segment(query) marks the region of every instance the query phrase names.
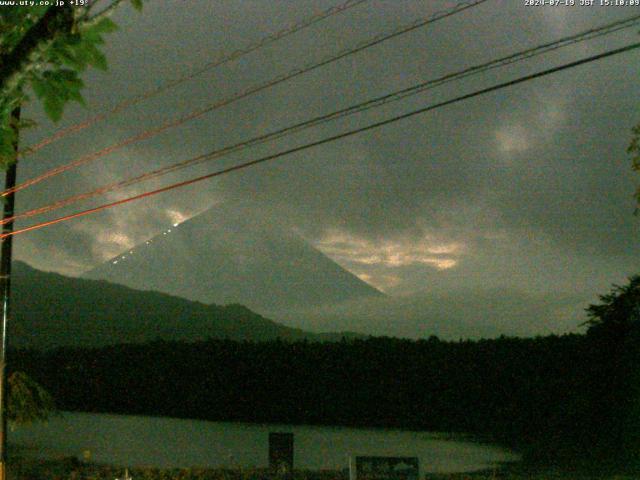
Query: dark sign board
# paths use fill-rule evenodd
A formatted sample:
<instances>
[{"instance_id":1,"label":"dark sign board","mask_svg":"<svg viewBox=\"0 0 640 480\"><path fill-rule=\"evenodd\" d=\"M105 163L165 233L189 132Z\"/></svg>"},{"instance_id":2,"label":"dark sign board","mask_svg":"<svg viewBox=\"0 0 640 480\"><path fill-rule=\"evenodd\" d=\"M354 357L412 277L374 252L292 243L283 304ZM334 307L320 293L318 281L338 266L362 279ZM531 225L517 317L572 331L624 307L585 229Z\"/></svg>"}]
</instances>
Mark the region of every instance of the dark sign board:
<instances>
[{"instance_id":1,"label":"dark sign board","mask_svg":"<svg viewBox=\"0 0 640 480\"><path fill-rule=\"evenodd\" d=\"M419 461L417 457L394 457L372 456L356 456L350 463L350 480L419 480Z\"/></svg>"},{"instance_id":2,"label":"dark sign board","mask_svg":"<svg viewBox=\"0 0 640 480\"><path fill-rule=\"evenodd\" d=\"M272 472L276 473L287 474L292 472L293 468L293 433L269 432L269 467Z\"/></svg>"}]
</instances>

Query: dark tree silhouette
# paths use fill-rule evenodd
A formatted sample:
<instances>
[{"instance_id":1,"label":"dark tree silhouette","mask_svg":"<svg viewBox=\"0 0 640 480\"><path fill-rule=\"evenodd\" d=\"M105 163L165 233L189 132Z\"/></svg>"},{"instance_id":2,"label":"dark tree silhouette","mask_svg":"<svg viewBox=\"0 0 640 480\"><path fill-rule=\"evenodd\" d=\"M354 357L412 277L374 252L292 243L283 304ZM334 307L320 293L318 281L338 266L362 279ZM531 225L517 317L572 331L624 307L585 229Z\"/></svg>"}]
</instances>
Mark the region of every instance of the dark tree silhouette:
<instances>
[{"instance_id":1,"label":"dark tree silhouette","mask_svg":"<svg viewBox=\"0 0 640 480\"><path fill-rule=\"evenodd\" d=\"M620 339L627 336L640 325L640 275L635 275L629 279L629 283L623 286L615 285L610 293L599 297L602 303L588 306L587 311L589 319L586 323L588 327L588 333L592 335L609 336Z\"/></svg>"},{"instance_id":2,"label":"dark tree silhouette","mask_svg":"<svg viewBox=\"0 0 640 480\"><path fill-rule=\"evenodd\" d=\"M614 449L616 453L626 455L638 451L640 445L640 275L634 275L625 286L615 285L609 294L600 296L600 304L590 305L587 311L589 317L587 337L592 350L595 363L592 369L593 378L591 395L592 415L600 427L595 432L600 440L605 442Z\"/></svg>"}]
</instances>

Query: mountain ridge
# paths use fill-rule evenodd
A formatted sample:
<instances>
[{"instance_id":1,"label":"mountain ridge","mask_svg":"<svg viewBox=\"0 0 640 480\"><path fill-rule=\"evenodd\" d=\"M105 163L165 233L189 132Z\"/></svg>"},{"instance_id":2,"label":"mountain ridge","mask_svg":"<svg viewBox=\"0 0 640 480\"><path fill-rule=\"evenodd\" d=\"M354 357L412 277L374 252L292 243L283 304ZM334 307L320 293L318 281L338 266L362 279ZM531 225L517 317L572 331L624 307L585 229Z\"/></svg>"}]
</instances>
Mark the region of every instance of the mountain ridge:
<instances>
[{"instance_id":1,"label":"mountain ridge","mask_svg":"<svg viewBox=\"0 0 640 480\"><path fill-rule=\"evenodd\" d=\"M340 333L317 334L277 323L239 304L209 305L158 292L141 291L103 281L69 277L57 273L40 271L23 262L15 261L12 278L13 295L12 320L9 325L11 346L41 349L69 346L102 346L114 344L151 341L160 339L192 341L220 338L251 341L261 341L277 339L294 340L330 341L342 338Z\"/></svg>"}]
</instances>

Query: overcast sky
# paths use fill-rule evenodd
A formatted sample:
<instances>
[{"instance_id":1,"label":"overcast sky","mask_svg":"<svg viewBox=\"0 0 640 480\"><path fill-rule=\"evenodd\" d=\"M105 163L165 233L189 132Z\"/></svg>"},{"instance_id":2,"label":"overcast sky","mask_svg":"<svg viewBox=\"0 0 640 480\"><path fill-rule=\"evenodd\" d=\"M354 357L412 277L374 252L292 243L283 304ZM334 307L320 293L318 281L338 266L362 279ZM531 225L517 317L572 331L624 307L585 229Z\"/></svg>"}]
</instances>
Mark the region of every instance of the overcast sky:
<instances>
[{"instance_id":1,"label":"overcast sky","mask_svg":"<svg viewBox=\"0 0 640 480\"><path fill-rule=\"evenodd\" d=\"M640 121L640 54L636 51L596 62L467 101L237 173L15 238L16 257L39 268L76 275L217 202L252 198L263 215L285 223L347 269L391 295L435 294L453 290L485 298L486 291L525 292L529 295L559 295L585 303L639 270L640 217L633 217L635 179L626 152L632 126ZM389 41L241 101L19 193L16 208L22 210L140 172L202 153L385 93L640 12L637 7L528 7L523 0L491 0L477 7ZM321 0L152 0L140 14L125 5L113 16L121 31L108 36L106 51L110 67L107 73L91 71L85 75L88 109L72 105L59 126L51 126L34 103L25 112L41 125L23 136L26 145L131 95L142 92L227 53L339 2ZM26 158L18 168L21 181L171 118L190 111L416 19L452 6L457 2L410 0L372 0L215 70ZM273 152L545 68L639 40L637 27L469 79L215 162L64 210L69 212Z\"/></svg>"}]
</instances>

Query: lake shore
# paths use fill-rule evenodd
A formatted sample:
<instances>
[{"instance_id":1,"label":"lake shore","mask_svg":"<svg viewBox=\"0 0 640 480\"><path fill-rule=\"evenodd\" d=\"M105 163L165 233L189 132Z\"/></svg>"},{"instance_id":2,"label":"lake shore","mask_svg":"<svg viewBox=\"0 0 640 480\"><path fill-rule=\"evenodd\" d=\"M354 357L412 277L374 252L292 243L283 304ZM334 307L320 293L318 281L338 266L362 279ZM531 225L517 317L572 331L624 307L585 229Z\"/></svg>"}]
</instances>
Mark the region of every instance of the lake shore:
<instances>
[{"instance_id":1,"label":"lake shore","mask_svg":"<svg viewBox=\"0 0 640 480\"><path fill-rule=\"evenodd\" d=\"M53 458L76 457L104 465L149 466L160 468L180 468L184 466L195 466L211 469L228 468L259 469L268 465L269 434L273 432L288 432L294 434L296 468L309 471L340 470L347 467L349 455L398 456L418 456L421 465L430 465L430 471L447 472L472 471L520 459L516 453L499 446L477 441L467 436L458 437L439 433L367 428L331 427L307 425L255 424L123 415L64 412L62 417L52 418L47 422L20 427L11 434L12 451L25 458Z\"/></svg>"},{"instance_id":2,"label":"lake shore","mask_svg":"<svg viewBox=\"0 0 640 480\"><path fill-rule=\"evenodd\" d=\"M9 480L30 480L36 478L40 480L116 480L125 478L125 468L123 467L83 462L74 457L53 460L29 460L17 458L9 462L10 471ZM608 473L571 470L557 467L532 467L523 465L508 465L491 471L439 474L426 474L422 477L426 480L606 480L630 480L640 478L638 473ZM128 468L128 473L132 480L278 480L285 477L273 475L266 469L217 469L195 468L174 469L148 468ZM295 470L289 480L349 480L348 470Z\"/></svg>"}]
</instances>

